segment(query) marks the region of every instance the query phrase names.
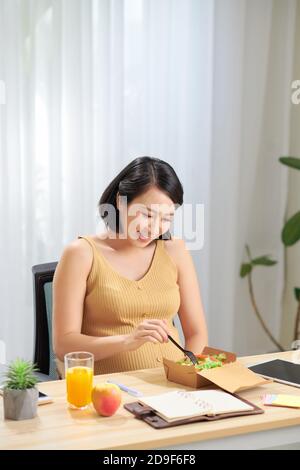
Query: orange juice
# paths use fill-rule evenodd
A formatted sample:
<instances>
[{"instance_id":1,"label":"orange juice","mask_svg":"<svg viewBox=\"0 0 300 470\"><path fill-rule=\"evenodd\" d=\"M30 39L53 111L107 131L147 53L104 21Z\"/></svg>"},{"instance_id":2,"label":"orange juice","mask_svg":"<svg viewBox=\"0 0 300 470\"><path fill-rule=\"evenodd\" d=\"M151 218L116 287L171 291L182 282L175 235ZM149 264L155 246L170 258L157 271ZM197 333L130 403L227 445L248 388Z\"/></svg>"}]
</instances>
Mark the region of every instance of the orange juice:
<instances>
[{"instance_id":1,"label":"orange juice","mask_svg":"<svg viewBox=\"0 0 300 470\"><path fill-rule=\"evenodd\" d=\"M91 403L91 395L93 383L93 369L89 367L79 366L75 366L67 369L66 374L67 396L68 403L72 405L77 408L81 408L85 407Z\"/></svg>"}]
</instances>

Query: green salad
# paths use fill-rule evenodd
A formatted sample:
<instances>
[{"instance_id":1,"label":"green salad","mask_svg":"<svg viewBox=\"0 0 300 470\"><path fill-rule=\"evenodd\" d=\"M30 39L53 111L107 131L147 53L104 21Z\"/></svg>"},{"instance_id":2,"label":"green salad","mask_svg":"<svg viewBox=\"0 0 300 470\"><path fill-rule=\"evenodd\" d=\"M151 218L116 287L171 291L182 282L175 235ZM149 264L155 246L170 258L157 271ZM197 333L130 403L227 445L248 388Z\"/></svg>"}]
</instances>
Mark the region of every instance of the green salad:
<instances>
[{"instance_id":1,"label":"green salad","mask_svg":"<svg viewBox=\"0 0 300 470\"><path fill-rule=\"evenodd\" d=\"M194 354L197 358L198 362L195 366L188 357L185 357L184 359L177 361L177 363L186 366L192 366L196 368L194 369L200 370L209 369L218 367L222 366L224 362L226 359L226 354L222 353L218 353L220 354L207 355L199 354Z\"/></svg>"}]
</instances>

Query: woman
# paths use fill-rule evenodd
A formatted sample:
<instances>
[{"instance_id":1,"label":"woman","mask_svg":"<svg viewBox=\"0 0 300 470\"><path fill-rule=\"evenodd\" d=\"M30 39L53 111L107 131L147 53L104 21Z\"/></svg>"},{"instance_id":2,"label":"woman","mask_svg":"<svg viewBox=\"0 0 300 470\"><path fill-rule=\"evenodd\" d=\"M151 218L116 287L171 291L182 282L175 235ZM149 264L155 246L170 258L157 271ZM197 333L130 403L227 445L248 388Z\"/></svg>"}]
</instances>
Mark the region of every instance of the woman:
<instances>
[{"instance_id":1,"label":"woman","mask_svg":"<svg viewBox=\"0 0 300 470\"><path fill-rule=\"evenodd\" d=\"M102 374L162 366L162 356L175 360L183 355L168 338L168 333L179 342L179 335L171 319L178 313L185 338L185 347L196 353L201 353L208 340L206 324L196 274L191 256L187 250L183 240L171 238L169 231L175 209L183 203L183 188L174 170L168 163L156 158L142 157L135 159L120 172L105 190L99 202L100 216L104 219L107 229L105 233L79 237L65 248L56 270L53 282L53 346L60 375L64 376L63 359L65 354L71 351L88 351L94 354L95 361L94 374Z\"/></svg>"}]
</instances>

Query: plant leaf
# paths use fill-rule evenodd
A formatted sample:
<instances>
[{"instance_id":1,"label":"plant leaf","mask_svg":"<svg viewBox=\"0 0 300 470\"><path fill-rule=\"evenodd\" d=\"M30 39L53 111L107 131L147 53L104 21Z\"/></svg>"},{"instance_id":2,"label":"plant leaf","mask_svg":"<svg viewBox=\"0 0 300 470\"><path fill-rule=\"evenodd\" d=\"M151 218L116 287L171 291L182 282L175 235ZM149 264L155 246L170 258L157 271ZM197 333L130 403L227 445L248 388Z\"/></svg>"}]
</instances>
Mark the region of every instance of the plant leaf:
<instances>
[{"instance_id":1,"label":"plant leaf","mask_svg":"<svg viewBox=\"0 0 300 470\"><path fill-rule=\"evenodd\" d=\"M248 258L249 256L249 260L251 263L252 259L252 258L249 245L245 245L247 246L245 247L247 252Z\"/></svg>"},{"instance_id":2,"label":"plant leaf","mask_svg":"<svg viewBox=\"0 0 300 470\"><path fill-rule=\"evenodd\" d=\"M292 168L300 170L300 159L296 157L280 157L279 160L282 164L286 165Z\"/></svg>"},{"instance_id":3,"label":"plant leaf","mask_svg":"<svg viewBox=\"0 0 300 470\"><path fill-rule=\"evenodd\" d=\"M252 262L253 266L254 265L271 266L277 263L277 261L273 260L272 260L268 257L271 255L266 255L264 256L258 257L253 259Z\"/></svg>"},{"instance_id":4,"label":"plant leaf","mask_svg":"<svg viewBox=\"0 0 300 470\"><path fill-rule=\"evenodd\" d=\"M290 218L286 223L282 231L281 237L283 242L285 246L290 246L295 244L300 238L300 211L299 211Z\"/></svg>"},{"instance_id":5,"label":"plant leaf","mask_svg":"<svg viewBox=\"0 0 300 470\"><path fill-rule=\"evenodd\" d=\"M300 302L300 288L294 288L294 290L295 296L297 301Z\"/></svg>"},{"instance_id":6,"label":"plant leaf","mask_svg":"<svg viewBox=\"0 0 300 470\"><path fill-rule=\"evenodd\" d=\"M25 389L34 387L38 380L34 373L34 372L38 370L35 364L30 361L26 361L22 359L17 358L9 364L7 372L5 373L6 379L5 387L12 389Z\"/></svg>"},{"instance_id":7,"label":"plant leaf","mask_svg":"<svg viewBox=\"0 0 300 470\"><path fill-rule=\"evenodd\" d=\"M244 263L241 265L240 272L240 277L244 278L247 275L251 272L252 268L251 264L249 263Z\"/></svg>"}]
</instances>

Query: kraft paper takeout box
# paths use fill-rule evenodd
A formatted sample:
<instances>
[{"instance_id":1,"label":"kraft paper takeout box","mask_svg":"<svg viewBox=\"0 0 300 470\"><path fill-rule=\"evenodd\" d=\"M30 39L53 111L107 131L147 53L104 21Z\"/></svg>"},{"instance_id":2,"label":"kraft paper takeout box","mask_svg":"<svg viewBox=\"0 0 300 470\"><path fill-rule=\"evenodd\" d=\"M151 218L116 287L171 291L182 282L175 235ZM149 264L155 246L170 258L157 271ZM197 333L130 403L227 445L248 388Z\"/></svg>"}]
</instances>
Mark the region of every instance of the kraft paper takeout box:
<instances>
[{"instance_id":1,"label":"kraft paper takeout box","mask_svg":"<svg viewBox=\"0 0 300 470\"><path fill-rule=\"evenodd\" d=\"M226 353L226 358L222 366L201 371L196 369L192 366L186 366L179 364L174 361L163 357L163 363L166 376L169 381L195 388L206 387L213 384L229 392L233 393L252 388L261 385L273 382L273 380L265 379L247 368L240 362L236 358L236 354L211 347L205 347L201 354L213 354Z\"/></svg>"}]
</instances>

